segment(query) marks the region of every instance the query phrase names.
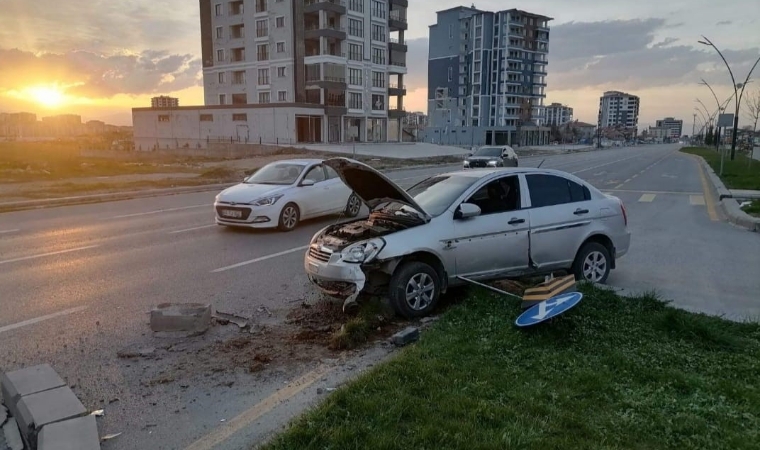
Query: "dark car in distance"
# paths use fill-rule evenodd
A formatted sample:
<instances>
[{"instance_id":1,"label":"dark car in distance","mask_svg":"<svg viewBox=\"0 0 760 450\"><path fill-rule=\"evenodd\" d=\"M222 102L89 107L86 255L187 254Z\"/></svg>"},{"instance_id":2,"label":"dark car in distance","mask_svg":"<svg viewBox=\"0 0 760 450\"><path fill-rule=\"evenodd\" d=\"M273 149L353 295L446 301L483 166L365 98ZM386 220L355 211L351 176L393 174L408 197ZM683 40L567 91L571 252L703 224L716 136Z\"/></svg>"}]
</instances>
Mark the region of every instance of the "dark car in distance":
<instances>
[{"instance_id":1,"label":"dark car in distance","mask_svg":"<svg viewBox=\"0 0 760 450\"><path fill-rule=\"evenodd\" d=\"M518 156L512 147L504 145L505 146L482 146L465 158L463 164L463 169L480 168L513 167L518 167Z\"/></svg>"}]
</instances>

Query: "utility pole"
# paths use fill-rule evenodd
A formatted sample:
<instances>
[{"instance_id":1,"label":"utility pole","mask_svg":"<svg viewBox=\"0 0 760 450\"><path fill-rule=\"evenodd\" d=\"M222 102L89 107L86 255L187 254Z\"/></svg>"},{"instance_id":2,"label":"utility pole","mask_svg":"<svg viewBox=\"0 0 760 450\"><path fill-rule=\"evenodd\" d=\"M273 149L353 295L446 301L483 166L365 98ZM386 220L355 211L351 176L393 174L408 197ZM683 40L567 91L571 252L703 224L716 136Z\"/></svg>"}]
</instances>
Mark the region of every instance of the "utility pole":
<instances>
[{"instance_id":1,"label":"utility pole","mask_svg":"<svg viewBox=\"0 0 760 450\"><path fill-rule=\"evenodd\" d=\"M696 129L696 114L693 114L693 119L692 136L691 134L692 140L693 140Z\"/></svg>"}]
</instances>

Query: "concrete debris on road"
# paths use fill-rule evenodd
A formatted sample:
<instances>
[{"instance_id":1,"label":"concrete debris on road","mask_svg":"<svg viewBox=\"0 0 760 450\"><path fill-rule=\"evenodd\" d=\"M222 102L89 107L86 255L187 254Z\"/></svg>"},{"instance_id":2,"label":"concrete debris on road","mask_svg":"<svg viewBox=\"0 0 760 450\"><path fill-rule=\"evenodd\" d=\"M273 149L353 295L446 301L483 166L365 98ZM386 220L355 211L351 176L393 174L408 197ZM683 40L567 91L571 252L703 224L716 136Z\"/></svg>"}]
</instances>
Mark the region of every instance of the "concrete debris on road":
<instances>
[{"instance_id":1,"label":"concrete debris on road","mask_svg":"<svg viewBox=\"0 0 760 450\"><path fill-rule=\"evenodd\" d=\"M414 327L409 327L393 335L391 339L394 344L399 347L407 345L418 340L420 334L418 328Z\"/></svg>"},{"instance_id":2,"label":"concrete debris on road","mask_svg":"<svg viewBox=\"0 0 760 450\"><path fill-rule=\"evenodd\" d=\"M101 440L101 441L105 441L113 439L121 435L123 433L119 432L121 433L109 434L104 436Z\"/></svg>"},{"instance_id":3,"label":"concrete debris on road","mask_svg":"<svg viewBox=\"0 0 760 450\"><path fill-rule=\"evenodd\" d=\"M19 430L17 422L14 418L10 418L3 424L0 438L0 444L3 444L3 438L4 440L5 449L10 450L24 450L24 443Z\"/></svg>"},{"instance_id":4,"label":"concrete debris on road","mask_svg":"<svg viewBox=\"0 0 760 450\"><path fill-rule=\"evenodd\" d=\"M246 328L250 326L250 318L244 317L239 315L217 311L215 311L212 316L220 325L226 325L232 323L238 326L241 330Z\"/></svg>"},{"instance_id":5,"label":"concrete debris on road","mask_svg":"<svg viewBox=\"0 0 760 450\"><path fill-rule=\"evenodd\" d=\"M159 333L189 333L197 335L205 333L209 328L211 324L211 304L188 303L184 304L164 303L159 305L151 311L150 318L150 326L152 331Z\"/></svg>"}]
</instances>

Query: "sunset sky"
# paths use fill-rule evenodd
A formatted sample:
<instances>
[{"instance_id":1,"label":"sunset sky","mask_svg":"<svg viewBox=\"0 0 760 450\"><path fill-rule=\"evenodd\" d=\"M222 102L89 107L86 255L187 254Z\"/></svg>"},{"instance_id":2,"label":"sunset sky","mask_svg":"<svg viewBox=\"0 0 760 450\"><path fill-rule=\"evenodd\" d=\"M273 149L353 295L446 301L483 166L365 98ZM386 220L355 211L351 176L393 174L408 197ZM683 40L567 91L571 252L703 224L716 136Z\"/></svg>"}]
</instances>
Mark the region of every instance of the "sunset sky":
<instances>
[{"instance_id":1,"label":"sunset sky","mask_svg":"<svg viewBox=\"0 0 760 450\"><path fill-rule=\"evenodd\" d=\"M84 120L97 119L120 125L131 125L131 107L150 106L150 96L164 94L178 96L182 105L202 104L198 1L176 0L149 1L145 0L0 0L0 112L30 111L42 116L63 113L81 114ZM518 8L552 17L546 103L559 102L573 106L577 119L595 123L599 96L605 90L623 90L641 96L640 126L653 125L656 119L671 115L685 120L684 133L690 134L696 96L711 108L716 104L708 89L698 84L702 77L712 84L721 100L732 94L730 78L716 51L696 43L703 33L722 49L737 78L743 80L760 52L760 28L752 23L760 18L760 0L733 0L726 2L688 0L654 1L610 0L603 2L591 0L497 1L476 1L476 7L488 10ZM467 3L445 0L409 0L408 61L426 61L428 25L435 23L435 11ZM426 111L426 64L411 65L406 82L408 93L406 108ZM752 91L760 88L760 67L749 87Z\"/></svg>"}]
</instances>

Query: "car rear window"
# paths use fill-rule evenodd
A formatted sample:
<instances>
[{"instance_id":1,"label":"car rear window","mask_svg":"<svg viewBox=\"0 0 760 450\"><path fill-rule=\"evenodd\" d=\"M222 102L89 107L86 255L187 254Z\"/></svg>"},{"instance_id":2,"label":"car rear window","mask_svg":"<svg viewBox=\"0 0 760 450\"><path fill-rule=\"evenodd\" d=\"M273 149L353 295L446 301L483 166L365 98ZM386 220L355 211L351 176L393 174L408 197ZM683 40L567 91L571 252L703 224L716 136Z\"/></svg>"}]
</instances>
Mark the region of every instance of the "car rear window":
<instances>
[{"instance_id":1,"label":"car rear window","mask_svg":"<svg viewBox=\"0 0 760 450\"><path fill-rule=\"evenodd\" d=\"M531 205L535 208L569 203L578 202L590 199L590 192L586 187L562 177L552 175L538 174L526 175L531 201Z\"/></svg>"}]
</instances>

